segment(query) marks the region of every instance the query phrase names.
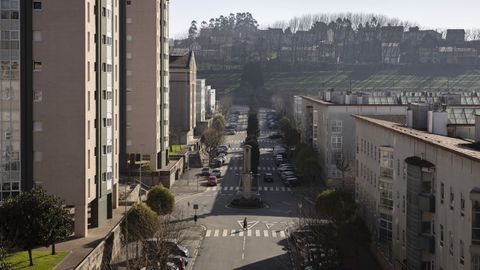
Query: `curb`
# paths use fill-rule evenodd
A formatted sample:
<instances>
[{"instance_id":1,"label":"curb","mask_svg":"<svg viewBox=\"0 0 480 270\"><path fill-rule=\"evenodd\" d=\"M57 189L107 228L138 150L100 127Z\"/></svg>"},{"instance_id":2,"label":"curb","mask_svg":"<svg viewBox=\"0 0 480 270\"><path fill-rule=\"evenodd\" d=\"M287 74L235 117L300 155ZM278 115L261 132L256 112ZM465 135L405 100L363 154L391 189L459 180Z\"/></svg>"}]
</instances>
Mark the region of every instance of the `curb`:
<instances>
[{"instance_id":1,"label":"curb","mask_svg":"<svg viewBox=\"0 0 480 270\"><path fill-rule=\"evenodd\" d=\"M191 261L186 268L188 270L193 270L195 263L197 256L198 258L198 253L205 236L206 228L204 225L198 225L203 228L202 229L201 238L199 239L197 247L195 247L195 249L192 255Z\"/></svg>"}]
</instances>

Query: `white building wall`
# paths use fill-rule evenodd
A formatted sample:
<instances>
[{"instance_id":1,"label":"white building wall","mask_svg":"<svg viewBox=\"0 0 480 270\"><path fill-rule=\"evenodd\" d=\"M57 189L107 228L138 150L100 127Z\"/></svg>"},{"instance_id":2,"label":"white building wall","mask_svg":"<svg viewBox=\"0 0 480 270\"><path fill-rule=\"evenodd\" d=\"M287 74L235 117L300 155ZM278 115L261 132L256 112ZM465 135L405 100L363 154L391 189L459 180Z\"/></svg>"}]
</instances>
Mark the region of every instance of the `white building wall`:
<instances>
[{"instance_id":1,"label":"white building wall","mask_svg":"<svg viewBox=\"0 0 480 270\"><path fill-rule=\"evenodd\" d=\"M395 178L393 185L394 208L393 213L393 241L392 245L393 255L392 262L395 269L401 269L400 262L406 259L406 246L404 233L407 229L406 224L406 204L408 200L406 193L405 158L413 156L422 157L435 165L436 173L434 184L436 207L434 221L435 243L435 254L432 258L434 269L472 269L470 251L471 239L472 203L469 198L471 190L476 187L480 187L480 163L454 153L450 152L430 143L391 130L358 120L356 128L357 151L356 158L356 198L364 208L370 207L367 202L376 201L378 205L378 189L363 175L365 170L370 170L378 173L378 164L362 151L362 140L367 142L375 148L385 145L393 147L394 151L394 172ZM375 224L374 217L378 215L378 207L377 212L370 216L364 214L367 224ZM444 228L444 237L443 246L440 245L440 225ZM460 259L460 242L463 242L464 258ZM453 210L450 206L450 189L453 193ZM465 198L465 209L461 209L461 197ZM444 197L442 202L441 187L443 183Z\"/></svg>"}]
</instances>

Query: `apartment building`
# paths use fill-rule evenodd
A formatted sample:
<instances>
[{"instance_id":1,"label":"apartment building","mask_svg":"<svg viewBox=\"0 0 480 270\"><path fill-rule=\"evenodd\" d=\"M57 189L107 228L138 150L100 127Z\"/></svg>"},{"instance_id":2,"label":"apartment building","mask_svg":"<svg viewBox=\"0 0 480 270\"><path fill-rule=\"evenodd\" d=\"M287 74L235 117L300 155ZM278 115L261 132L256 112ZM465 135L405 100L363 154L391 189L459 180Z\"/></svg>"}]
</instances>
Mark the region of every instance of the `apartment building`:
<instances>
[{"instance_id":1,"label":"apartment building","mask_svg":"<svg viewBox=\"0 0 480 270\"><path fill-rule=\"evenodd\" d=\"M480 202L480 154L478 145L480 130L480 118L477 117L477 137L476 141L446 137L448 116L446 111L430 111L420 107L409 109L407 116L407 126L392 120L391 116L353 116L356 122L355 171L355 196L362 208L361 212L374 237L376 253L385 269L433 269L437 270L458 269L480 269L480 242L479 238Z\"/></svg>"},{"instance_id":2,"label":"apartment building","mask_svg":"<svg viewBox=\"0 0 480 270\"><path fill-rule=\"evenodd\" d=\"M208 117L211 118L216 111L216 90L211 88L211 86L207 86L206 91L206 109Z\"/></svg>"},{"instance_id":3,"label":"apartment building","mask_svg":"<svg viewBox=\"0 0 480 270\"><path fill-rule=\"evenodd\" d=\"M206 121L206 99L205 101L206 94L206 80L204 79L197 79L196 84L196 119L197 123L198 123Z\"/></svg>"},{"instance_id":4,"label":"apartment building","mask_svg":"<svg viewBox=\"0 0 480 270\"><path fill-rule=\"evenodd\" d=\"M48 193L58 195L74 210L75 236L87 236L88 228L101 226L106 220L112 217L112 211L118 204L119 106L119 64L120 8L118 0L101 0L64 1L55 1L25 1L24 21L28 25L24 31L30 31L25 36L26 40L20 51L20 57L31 63L22 70L26 75L20 84L25 83L29 89L25 94L33 96L33 107L31 137L33 141L33 162L32 179L35 184L43 187ZM28 102L26 105L24 113L28 113Z\"/></svg>"},{"instance_id":5,"label":"apartment building","mask_svg":"<svg viewBox=\"0 0 480 270\"><path fill-rule=\"evenodd\" d=\"M170 63L170 114L175 116L170 119L170 140L172 144L190 144L193 140L193 132L196 125L196 94L197 72L195 57L193 51L182 53L175 53L171 54L169 59Z\"/></svg>"},{"instance_id":6,"label":"apartment building","mask_svg":"<svg viewBox=\"0 0 480 270\"><path fill-rule=\"evenodd\" d=\"M355 140L354 131L356 127L355 122L351 115L357 114L368 115L406 115L407 106L386 104L357 104L335 103L329 102L317 97L297 96L294 99L294 118L301 135L302 142L309 144L318 152L321 164L324 169L322 176L326 179L328 184L335 186L342 184L342 174L337 165L340 161L345 164L350 164L345 172L348 179L352 179L353 175L353 163L355 154L353 150L355 145Z\"/></svg>"},{"instance_id":7,"label":"apartment building","mask_svg":"<svg viewBox=\"0 0 480 270\"><path fill-rule=\"evenodd\" d=\"M168 164L169 128L170 123L169 100L169 79L169 45L168 41L169 33L169 0L144 0L140 1L126 1L126 24L125 56L124 54L126 81L125 86L126 94L124 110L125 119L123 161L128 164L127 170L135 168L136 163L147 166L153 171L159 171Z\"/></svg>"}]
</instances>

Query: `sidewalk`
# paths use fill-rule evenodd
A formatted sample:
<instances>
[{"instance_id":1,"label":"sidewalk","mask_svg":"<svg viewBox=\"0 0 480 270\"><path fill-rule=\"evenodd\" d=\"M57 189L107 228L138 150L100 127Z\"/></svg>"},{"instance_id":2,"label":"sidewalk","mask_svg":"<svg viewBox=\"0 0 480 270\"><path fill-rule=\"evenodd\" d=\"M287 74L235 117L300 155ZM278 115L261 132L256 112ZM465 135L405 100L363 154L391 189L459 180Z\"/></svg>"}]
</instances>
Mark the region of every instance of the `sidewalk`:
<instances>
[{"instance_id":1,"label":"sidewalk","mask_svg":"<svg viewBox=\"0 0 480 270\"><path fill-rule=\"evenodd\" d=\"M76 238L60 243L56 244L56 251L66 251L70 253L63 261L54 268L56 270L67 270L73 269L83 261L87 256L109 233L120 221L123 217L125 210L124 206L118 206L120 208L114 209L112 219L107 220L105 224L98 228L95 228L88 230L88 236L84 238ZM50 248L43 248L34 249L37 251L50 251Z\"/></svg>"},{"instance_id":2,"label":"sidewalk","mask_svg":"<svg viewBox=\"0 0 480 270\"><path fill-rule=\"evenodd\" d=\"M190 253L189 262L186 268L188 270L189 270L193 269L198 253L199 250L205 235L205 232L204 227L198 225L194 225L188 230L187 230L184 241L181 244L187 247Z\"/></svg>"}]
</instances>

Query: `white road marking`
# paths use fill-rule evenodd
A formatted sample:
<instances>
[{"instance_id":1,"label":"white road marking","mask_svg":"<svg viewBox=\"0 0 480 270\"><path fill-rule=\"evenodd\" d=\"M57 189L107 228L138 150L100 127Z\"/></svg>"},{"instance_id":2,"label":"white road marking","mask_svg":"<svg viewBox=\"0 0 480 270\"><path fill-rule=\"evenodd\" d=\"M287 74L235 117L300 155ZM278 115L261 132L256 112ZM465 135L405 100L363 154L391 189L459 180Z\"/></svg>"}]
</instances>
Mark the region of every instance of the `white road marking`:
<instances>
[{"instance_id":1,"label":"white road marking","mask_svg":"<svg viewBox=\"0 0 480 270\"><path fill-rule=\"evenodd\" d=\"M230 188L231 192L234 188L232 185Z\"/></svg>"},{"instance_id":2,"label":"white road marking","mask_svg":"<svg viewBox=\"0 0 480 270\"><path fill-rule=\"evenodd\" d=\"M214 233L214 237L218 237L219 235L219 231L217 228Z\"/></svg>"},{"instance_id":3,"label":"white road marking","mask_svg":"<svg viewBox=\"0 0 480 270\"><path fill-rule=\"evenodd\" d=\"M287 187L287 191L289 191L290 193L291 189L290 187L289 187Z\"/></svg>"},{"instance_id":4,"label":"white road marking","mask_svg":"<svg viewBox=\"0 0 480 270\"><path fill-rule=\"evenodd\" d=\"M238 186L234 189L239 190L239 187Z\"/></svg>"},{"instance_id":5,"label":"white road marking","mask_svg":"<svg viewBox=\"0 0 480 270\"><path fill-rule=\"evenodd\" d=\"M206 237L210 237L211 233L211 230L207 230L206 233Z\"/></svg>"},{"instance_id":6,"label":"white road marking","mask_svg":"<svg viewBox=\"0 0 480 270\"><path fill-rule=\"evenodd\" d=\"M211 189L211 187L207 187L206 191L210 191Z\"/></svg>"},{"instance_id":7,"label":"white road marking","mask_svg":"<svg viewBox=\"0 0 480 270\"><path fill-rule=\"evenodd\" d=\"M284 191L285 191L285 187L281 187L281 190Z\"/></svg>"},{"instance_id":8,"label":"white road marking","mask_svg":"<svg viewBox=\"0 0 480 270\"><path fill-rule=\"evenodd\" d=\"M239 236L242 237L244 236L244 231L243 230L239 232Z\"/></svg>"},{"instance_id":9,"label":"white road marking","mask_svg":"<svg viewBox=\"0 0 480 270\"><path fill-rule=\"evenodd\" d=\"M270 187L270 191L273 191L273 187Z\"/></svg>"},{"instance_id":10,"label":"white road marking","mask_svg":"<svg viewBox=\"0 0 480 270\"><path fill-rule=\"evenodd\" d=\"M236 232L236 231L237 230L233 229L231 230L231 234L229 235L234 236Z\"/></svg>"},{"instance_id":11,"label":"white road marking","mask_svg":"<svg viewBox=\"0 0 480 270\"><path fill-rule=\"evenodd\" d=\"M258 237L260 237L261 233L260 235L260 230L256 230L255 232L255 236Z\"/></svg>"},{"instance_id":12,"label":"white road marking","mask_svg":"<svg viewBox=\"0 0 480 270\"><path fill-rule=\"evenodd\" d=\"M277 235L276 231L272 231L272 237L275 238L277 237Z\"/></svg>"},{"instance_id":13,"label":"white road marking","mask_svg":"<svg viewBox=\"0 0 480 270\"><path fill-rule=\"evenodd\" d=\"M264 237L268 237L268 230L264 230L263 233Z\"/></svg>"},{"instance_id":14,"label":"white road marking","mask_svg":"<svg viewBox=\"0 0 480 270\"><path fill-rule=\"evenodd\" d=\"M213 192L214 191L218 190L217 189L216 185L215 187L212 187Z\"/></svg>"},{"instance_id":15,"label":"white road marking","mask_svg":"<svg viewBox=\"0 0 480 270\"><path fill-rule=\"evenodd\" d=\"M286 236L284 231L282 231L284 230L280 231L280 236L281 238L285 238Z\"/></svg>"},{"instance_id":16,"label":"white road marking","mask_svg":"<svg viewBox=\"0 0 480 270\"><path fill-rule=\"evenodd\" d=\"M224 229L222 235L222 237L226 237L228 234L228 230L226 229Z\"/></svg>"},{"instance_id":17,"label":"white road marking","mask_svg":"<svg viewBox=\"0 0 480 270\"><path fill-rule=\"evenodd\" d=\"M279 187L275 187L277 188L274 190L279 191Z\"/></svg>"},{"instance_id":18,"label":"white road marking","mask_svg":"<svg viewBox=\"0 0 480 270\"><path fill-rule=\"evenodd\" d=\"M226 187L223 187L223 189L224 191L228 190L228 187L224 186Z\"/></svg>"},{"instance_id":19,"label":"white road marking","mask_svg":"<svg viewBox=\"0 0 480 270\"><path fill-rule=\"evenodd\" d=\"M250 237L252 236L252 230L248 230L247 232L247 236Z\"/></svg>"}]
</instances>

